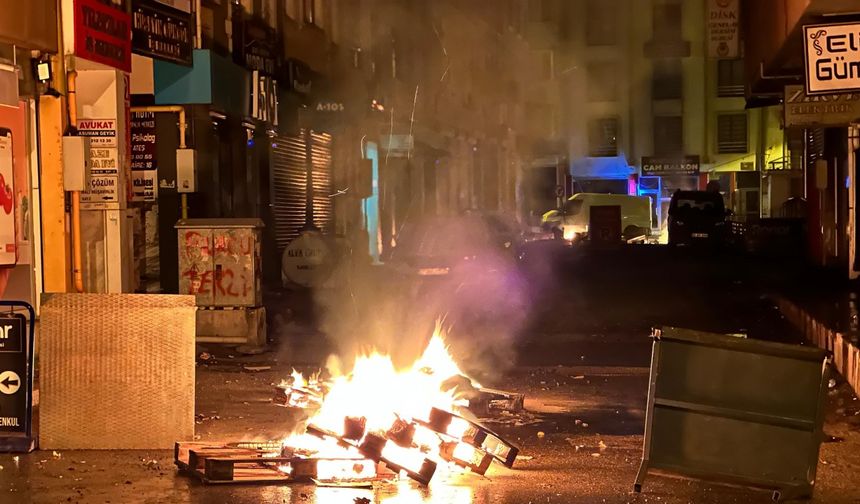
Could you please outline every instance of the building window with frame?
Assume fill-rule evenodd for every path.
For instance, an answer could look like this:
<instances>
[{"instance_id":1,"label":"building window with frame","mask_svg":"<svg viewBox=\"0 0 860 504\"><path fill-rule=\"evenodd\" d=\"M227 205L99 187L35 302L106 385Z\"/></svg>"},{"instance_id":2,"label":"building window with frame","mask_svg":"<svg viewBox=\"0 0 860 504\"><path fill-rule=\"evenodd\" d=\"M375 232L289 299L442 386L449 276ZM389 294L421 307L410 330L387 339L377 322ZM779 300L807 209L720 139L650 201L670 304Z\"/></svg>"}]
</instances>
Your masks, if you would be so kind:
<instances>
[{"instance_id":1,"label":"building window with frame","mask_svg":"<svg viewBox=\"0 0 860 504\"><path fill-rule=\"evenodd\" d=\"M731 113L719 114L717 117L717 153L722 154L744 154L748 152L748 119L746 111L737 113Z\"/></svg>"},{"instance_id":2,"label":"building window with frame","mask_svg":"<svg viewBox=\"0 0 860 504\"><path fill-rule=\"evenodd\" d=\"M655 59L654 62L652 80L652 99L657 100L682 99L683 95L683 76L682 63L680 58L669 58L667 59Z\"/></svg>"},{"instance_id":3,"label":"building window with frame","mask_svg":"<svg viewBox=\"0 0 860 504\"><path fill-rule=\"evenodd\" d=\"M587 46L611 46L617 44L618 33L618 9L617 0L588 0L586 4L586 32L585 37Z\"/></svg>"},{"instance_id":4,"label":"building window with frame","mask_svg":"<svg viewBox=\"0 0 860 504\"><path fill-rule=\"evenodd\" d=\"M619 119L615 117L609 117L607 118L597 118L589 121L588 130L588 152L590 157L612 157L618 155L618 139Z\"/></svg>"},{"instance_id":5,"label":"building window with frame","mask_svg":"<svg viewBox=\"0 0 860 504\"><path fill-rule=\"evenodd\" d=\"M588 64L587 69L587 97L589 102L612 102L617 100L617 86L619 78L617 74L617 65L612 62L596 62Z\"/></svg>"},{"instance_id":6,"label":"building window with frame","mask_svg":"<svg viewBox=\"0 0 860 504\"><path fill-rule=\"evenodd\" d=\"M683 120L681 116L656 116L653 120L653 150L654 154L659 156L680 155L684 154L683 137Z\"/></svg>"},{"instance_id":7,"label":"building window with frame","mask_svg":"<svg viewBox=\"0 0 860 504\"><path fill-rule=\"evenodd\" d=\"M721 59L717 61L717 97L743 97L745 92L744 85L744 59Z\"/></svg>"},{"instance_id":8,"label":"building window with frame","mask_svg":"<svg viewBox=\"0 0 860 504\"><path fill-rule=\"evenodd\" d=\"M682 7L681 3L654 4L652 25L653 29L653 37L655 40L668 41L676 41L682 39Z\"/></svg>"},{"instance_id":9,"label":"building window with frame","mask_svg":"<svg viewBox=\"0 0 860 504\"><path fill-rule=\"evenodd\" d=\"M314 24L316 19L315 12L315 0L303 0L303 19L304 23L309 24Z\"/></svg>"}]
</instances>

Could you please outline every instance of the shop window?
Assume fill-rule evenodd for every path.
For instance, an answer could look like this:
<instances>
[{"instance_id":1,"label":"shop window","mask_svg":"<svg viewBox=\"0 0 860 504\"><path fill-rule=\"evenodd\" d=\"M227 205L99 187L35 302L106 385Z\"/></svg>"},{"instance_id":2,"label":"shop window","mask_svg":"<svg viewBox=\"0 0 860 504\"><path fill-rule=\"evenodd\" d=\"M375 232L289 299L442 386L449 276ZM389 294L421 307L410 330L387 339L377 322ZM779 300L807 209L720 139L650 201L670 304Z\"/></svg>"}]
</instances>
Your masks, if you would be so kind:
<instances>
[{"instance_id":1,"label":"shop window","mask_svg":"<svg viewBox=\"0 0 860 504\"><path fill-rule=\"evenodd\" d=\"M608 62L598 62L587 65L587 96L589 102L611 102L617 100L617 84L619 79L617 73L617 67L614 63Z\"/></svg>"},{"instance_id":2,"label":"shop window","mask_svg":"<svg viewBox=\"0 0 860 504\"><path fill-rule=\"evenodd\" d=\"M658 116L654 117L653 130L654 154L660 156L683 154L684 150L683 143L683 121L681 116Z\"/></svg>"},{"instance_id":3,"label":"shop window","mask_svg":"<svg viewBox=\"0 0 860 504\"><path fill-rule=\"evenodd\" d=\"M598 157L610 157L618 155L618 138L619 122L618 118L600 118L589 121L588 142L588 146L589 156Z\"/></svg>"},{"instance_id":4,"label":"shop window","mask_svg":"<svg viewBox=\"0 0 860 504\"><path fill-rule=\"evenodd\" d=\"M683 76L681 59L677 58L671 58L669 59L658 59L654 60L652 83L652 99L657 100L682 99L683 95Z\"/></svg>"},{"instance_id":5,"label":"shop window","mask_svg":"<svg viewBox=\"0 0 860 504\"><path fill-rule=\"evenodd\" d=\"M617 0L588 0L586 6L586 45L591 46L610 46L617 44L618 20L618 9Z\"/></svg>"},{"instance_id":6,"label":"shop window","mask_svg":"<svg viewBox=\"0 0 860 504\"><path fill-rule=\"evenodd\" d=\"M744 59L717 60L717 95L720 97L740 97L744 96Z\"/></svg>"},{"instance_id":7,"label":"shop window","mask_svg":"<svg viewBox=\"0 0 860 504\"><path fill-rule=\"evenodd\" d=\"M743 112L741 113L721 114L717 116L717 152L721 154L738 153L748 153L748 133L747 114Z\"/></svg>"}]
</instances>

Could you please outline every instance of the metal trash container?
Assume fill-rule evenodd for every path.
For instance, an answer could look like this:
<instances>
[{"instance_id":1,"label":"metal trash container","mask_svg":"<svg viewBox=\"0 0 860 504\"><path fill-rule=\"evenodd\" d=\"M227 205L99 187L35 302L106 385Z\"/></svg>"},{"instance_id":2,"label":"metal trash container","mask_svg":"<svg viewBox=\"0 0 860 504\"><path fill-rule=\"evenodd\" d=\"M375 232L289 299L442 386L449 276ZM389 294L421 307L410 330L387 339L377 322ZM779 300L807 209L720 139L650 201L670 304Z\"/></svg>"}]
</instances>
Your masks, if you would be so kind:
<instances>
[{"instance_id":1,"label":"metal trash container","mask_svg":"<svg viewBox=\"0 0 860 504\"><path fill-rule=\"evenodd\" d=\"M652 470L773 490L775 499L811 496L816 475L828 378L825 351L816 348L762 341L674 328L654 329L652 356L642 463L633 488L638 492L646 475Z\"/></svg>"},{"instance_id":2,"label":"metal trash container","mask_svg":"<svg viewBox=\"0 0 860 504\"><path fill-rule=\"evenodd\" d=\"M242 344L261 346L266 344L265 309L262 305L261 272L261 241L263 222L255 218L208 218L204 219L183 219L177 222L179 267L179 293L195 295L198 307L197 318L197 342Z\"/></svg>"}]
</instances>

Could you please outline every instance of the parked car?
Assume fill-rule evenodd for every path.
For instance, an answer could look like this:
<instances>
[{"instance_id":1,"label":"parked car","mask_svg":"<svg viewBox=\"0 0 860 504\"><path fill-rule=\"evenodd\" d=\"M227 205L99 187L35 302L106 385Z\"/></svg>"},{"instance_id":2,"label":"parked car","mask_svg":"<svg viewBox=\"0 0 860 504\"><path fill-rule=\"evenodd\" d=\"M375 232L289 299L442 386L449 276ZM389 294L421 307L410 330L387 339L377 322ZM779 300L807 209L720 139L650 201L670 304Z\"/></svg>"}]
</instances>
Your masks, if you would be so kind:
<instances>
[{"instance_id":1,"label":"parked car","mask_svg":"<svg viewBox=\"0 0 860 504\"><path fill-rule=\"evenodd\" d=\"M450 217L431 217L405 223L397 238L397 244L388 263L400 273L427 277L447 275L465 267L472 267L476 264L492 264L491 258L514 259L522 243L523 235L515 220L501 214L471 212L460 216Z\"/></svg>"},{"instance_id":2,"label":"parked car","mask_svg":"<svg viewBox=\"0 0 860 504\"><path fill-rule=\"evenodd\" d=\"M566 202L563 210L552 210L544 214L542 218L542 224L567 240L574 241L587 235L590 216L590 207L595 206L619 206L621 210L622 224L622 236L626 239L649 234L652 227L652 220L651 201L649 197L617 194L579 193L570 197Z\"/></svg>"},{"instance_id":3,"label":"parked car","mask_svg":"<svg viewBox=\"0 0 860 504\"><path fill-rule=\"evenodd\" d=\"M718 245L724 243L727 237L726 219L729 214L725 208L722 196L718 192L702 191L679 191L674 193L670 201L668 213L668 241L670 245L680 245L703 244Z\"/></svg>"}]
</instances>

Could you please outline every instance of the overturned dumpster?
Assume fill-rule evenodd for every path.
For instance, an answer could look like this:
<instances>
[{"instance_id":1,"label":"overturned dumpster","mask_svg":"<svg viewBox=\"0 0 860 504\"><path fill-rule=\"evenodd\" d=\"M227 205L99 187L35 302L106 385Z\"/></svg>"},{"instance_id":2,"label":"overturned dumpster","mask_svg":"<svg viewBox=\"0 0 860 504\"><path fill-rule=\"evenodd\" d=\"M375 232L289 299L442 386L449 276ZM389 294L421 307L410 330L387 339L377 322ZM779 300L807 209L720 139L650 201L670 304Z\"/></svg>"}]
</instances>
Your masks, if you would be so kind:
<instances>
[{"instance_id":1,"label":"overturned dumpster","mask_svg":"<svg viewBox=\"0 0 860 504\"><path fill-rule=\"evenodd\" d=\"M757 487L773 491L774 500L811 496L816 476L819 449L822 438L823 409L828 378L825 351L815 348L760 341L675 328L653 330L653 344L642 463L633 488L639 492L647 475L656 470L689 477Z\"/></svg>"}]
</instances>

